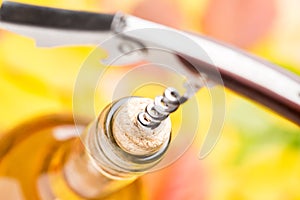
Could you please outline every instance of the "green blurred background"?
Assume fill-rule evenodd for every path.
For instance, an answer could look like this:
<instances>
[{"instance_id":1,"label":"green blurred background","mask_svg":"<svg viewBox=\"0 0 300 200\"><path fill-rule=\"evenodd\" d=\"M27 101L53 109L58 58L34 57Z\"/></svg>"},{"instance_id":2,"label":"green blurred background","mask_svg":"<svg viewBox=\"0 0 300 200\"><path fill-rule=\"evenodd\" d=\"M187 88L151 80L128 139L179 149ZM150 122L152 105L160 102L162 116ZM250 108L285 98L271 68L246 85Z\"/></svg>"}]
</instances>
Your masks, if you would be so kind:
<instances>
[{"instance_id":1,"label":"green blurred background","mask_svg":"<svg viewBox=\"0 0 300 200\"><path fill-rule=\"evenodd\" d=\"M150 199L194 199L221 200L246 199L265 200L300 199L300 128L266 109L234 94L226 90L226 117L222 135L213 151L204 160L198 160L197 156L202 136L196 141L194 146L175 164L163 170L144 177L147 192ZM126 0L122 1L112 0L46 0L40 1L24 0L19 2L70 9L100 12L112 12L121 11L178 28L202 33L244 49L280 65L296 74L300 75L300 14L298 10L300 6L300 0L184 0ZM0 35L0 132L4 132L23 121L41 115L58 112L72 112L72 94L77 73L86 57L92 52L93 47L65 47L49 49L36 48L32 40L1 30ZM203 99L204 91L200 91L196 96Z\"/></svg>"}]
</instances>

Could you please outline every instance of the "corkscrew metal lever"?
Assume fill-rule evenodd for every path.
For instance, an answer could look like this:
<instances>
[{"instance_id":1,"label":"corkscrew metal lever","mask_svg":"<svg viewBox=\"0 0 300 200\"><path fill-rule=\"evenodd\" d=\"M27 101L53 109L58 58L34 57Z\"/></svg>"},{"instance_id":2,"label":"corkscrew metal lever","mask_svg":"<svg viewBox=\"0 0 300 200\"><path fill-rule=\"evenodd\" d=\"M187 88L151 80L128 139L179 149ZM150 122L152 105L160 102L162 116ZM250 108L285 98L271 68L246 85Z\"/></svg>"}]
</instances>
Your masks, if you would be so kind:
<instances>
[{"instance_id":1,"label":"corkscrew metal lever","mask_svg":"<svg viewBox=\"0 0 300 200\"><path fill-rule=\"evenodd\" d=\"M106 39L117 34L121 36L113 46L105 47L111 55L117 55L127 48L121 48L124 41L129 46L135 46L141 49L149 44L171 51L177 56L177 64L174 66L185 75L192 89L188 93L187 97L194 94L197 90L203 86L201 80L206 76L208 80L213 81L217 84L222 84L212 71L218 70L226 87L246 97L264 105L300 126L300 77L268 62L255 57L235 48L225 45L203 36L193 34L178 30L132 16L120 14L102 14L41 7L5 1L2 5L0 12L0 27L34 39L39 47L48 47L70 45L98 45ZM198 54L200 53L188 45L177 40L178 35L184 36L203 49L209 57L212 62L209 62ZM150 117L152 122L164 116L157 113L153 114L152 110L156 111L160 108L154 106L150 106L146 112ZM141 58L141 55L127 56L127 62L136 61ZM151 31L146 30L155 29L163 30L162 34L156 35ZM170 101L170 104L176 108L178 102ZM167 98L167 93L163 98L169 100L175 97Z\"/></svg>"}]
</instances>

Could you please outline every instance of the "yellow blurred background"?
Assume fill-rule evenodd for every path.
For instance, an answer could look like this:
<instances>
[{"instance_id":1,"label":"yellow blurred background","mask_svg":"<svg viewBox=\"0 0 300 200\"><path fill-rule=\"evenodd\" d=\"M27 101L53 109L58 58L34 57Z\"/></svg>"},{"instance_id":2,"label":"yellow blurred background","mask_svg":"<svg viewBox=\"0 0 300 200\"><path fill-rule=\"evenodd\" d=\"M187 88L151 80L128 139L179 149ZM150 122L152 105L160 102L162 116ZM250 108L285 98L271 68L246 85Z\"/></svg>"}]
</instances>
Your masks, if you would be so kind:
<instances>
[{"instance_id":1,"label":"yellow blurred background","mask_svg":"<svg viewBox=\"0 0 300 200\"><path fill-rule=\"evenodd\" d=\"M300 199L300 131L298 127L264 108L238 96L226 90L226 117L222 135L213 151L204 160L198 160L199 142L180 160L175 165L155 174L151 174L145 178L145 183L149 188L151 199L192 199L223 200L246 199L265 200ZM300 14L298 10L300 5L300 0L250 0L246 1L234 0L126 0L122 1L112 0L45 0L41 1L25 0L19 2L70 9L100 12L113 12L120 11L132 14L178 28L202 33L213 37L244 49L280 65L300 76ZM49 49L36 48L32 40L0 29L0 133L4 132L23 121L36 116L58 112L72 112L72 93L77 74L86 57L93 51L93 47L64 47ZM200 91L197 95L198 100L202 98L206 91Z\"/></svg>"}]
</instances>

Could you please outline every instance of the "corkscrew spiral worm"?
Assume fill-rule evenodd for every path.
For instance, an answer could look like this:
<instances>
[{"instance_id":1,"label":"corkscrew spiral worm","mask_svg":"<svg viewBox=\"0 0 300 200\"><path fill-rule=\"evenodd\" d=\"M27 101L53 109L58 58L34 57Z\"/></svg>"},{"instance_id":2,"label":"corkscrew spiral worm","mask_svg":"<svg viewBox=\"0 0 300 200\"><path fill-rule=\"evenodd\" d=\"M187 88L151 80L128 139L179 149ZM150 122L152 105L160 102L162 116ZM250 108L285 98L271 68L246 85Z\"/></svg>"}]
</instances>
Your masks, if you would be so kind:
<instances>
[{"instance_id":1,"label":"corkscrew spiral worm","mask_svg":"<svg viewBox=\"0 0 300 200\"><path fill-rule=\"evenodd\" d=\"M179 92L175 89L170 87L165 90L163 95L161 96L157 96L154 100L154 102L150 104L146 107L144 112L139 113L137 118L140 124L144 126L145 127L153 129L159 126L162 121L166 119L169 115L177 110L182 103L184 103L188 99L184 96L180 96Z\"/></svg>"}]
</instances>

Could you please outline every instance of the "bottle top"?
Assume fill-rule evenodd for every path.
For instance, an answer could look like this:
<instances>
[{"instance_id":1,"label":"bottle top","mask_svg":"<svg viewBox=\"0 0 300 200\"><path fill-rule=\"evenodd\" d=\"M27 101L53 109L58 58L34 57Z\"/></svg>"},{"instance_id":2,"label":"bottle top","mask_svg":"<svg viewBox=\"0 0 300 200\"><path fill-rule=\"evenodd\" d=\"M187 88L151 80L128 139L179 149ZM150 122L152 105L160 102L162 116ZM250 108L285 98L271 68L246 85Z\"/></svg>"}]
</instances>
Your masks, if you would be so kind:
<instances>
[{"instance_id":1,"label":"bottle top","mask_svg":"<svg viewBox=\"0 0 300 200\"><path fill-rule=\"evenodd\" d=\"M148 128L144 126L139 123L137 117L139 113L145 110L146 106L153 102L153 100L146 98L131 98L127 102L118 109L117 113L115 113L113 121L112 130L115 140L120 147L125 151L131 154L136 155L148 155L159 151L164 144L169 141L171 133L171 122L169 117L163 121L162 121L160 125L155 128Z\"/></svg>"}]
</instances>

